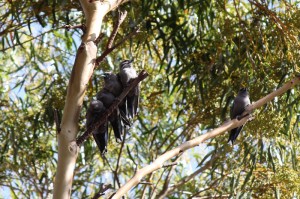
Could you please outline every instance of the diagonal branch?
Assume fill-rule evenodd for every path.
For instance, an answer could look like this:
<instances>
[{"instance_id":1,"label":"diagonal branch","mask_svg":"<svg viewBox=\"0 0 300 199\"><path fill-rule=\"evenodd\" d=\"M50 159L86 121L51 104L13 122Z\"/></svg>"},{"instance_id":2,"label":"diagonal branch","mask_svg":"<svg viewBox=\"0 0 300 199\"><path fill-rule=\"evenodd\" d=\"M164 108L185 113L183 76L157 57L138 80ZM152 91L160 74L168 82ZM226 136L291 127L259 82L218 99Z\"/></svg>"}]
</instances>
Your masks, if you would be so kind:
<instances>
[{"instance_id":1,"label":"diagonal branch","mask_svg":"<svg viewBox=\"0 0 300 199\"><path fill-rule=\"evenodd\" d=\"M91 135L93 131L95 131L98 127L102 125L107 121L109 116L110 116L123 100L131 90L135 87L143 80L148 76L148 73L144 70L142 70L139 74L137 78L136 78L130 83L128 87L126 87L120 95L114 102L104 113L99 119L99 121L98 121L89 127L84 133L84 134L77 138L76 143L79 146Z\"/></svg>"},{"instance_id":2,"label":"diagonal branch","mask_svg":"<svg viewBox=\"0 0 300 199\"><path fill-rule=\"evenodd\" d=\"M195 171L191 174L185 177L175 185L169 188L167 186L166 189L163 189L160 194L159 194L157 198L159 199L163 199L164 198L171 193L175 191L175 189L177 189L181 187L186 183L192 179L196 176L204 171L210 167L211 167L212 163L220 156L217 154L215 155L201 167Z\"/></svg>"},{"instance_id":3,"label":"diagonal branch","mask_svg":"<svg viewBox=\"0 0 300 199\"><path fill-rule=\"evenodd\" d=\"M280 30L285 34L287 34L293 41L297 42L299 40L292 34L291 33L290 28L285 24L277 17L276 13L272 11L265 6L260 3L256 0L250 0L249 2L253 4L257 7L262 11L267 14L267 15L274 23L278 28Z\"/></svg>"},{"instance_id":4,"label":"diagonal branch","mask_svg":"<svg viewBox=\"0 0 300 199\"><path fill-rule=\"evenodd\" d=\"M104 192L107 190L112 188L112 185L111 184L107 184L107 185L102 184L102 185L99 191L94 195L92 199L97 199L104 195L106 194Z\"/></svg>"},{"instance_id":5,"label":"diagonal branch","mask_svg":"<svg viewBox=\"0 0 300 199\"><path fill-rule=\"evenodd\" d=\"M124 148L127 133L127 129L126 127L122 143L121 144L121 145L118 156L116 167L114 171L116 179L117 177L118 179L118 174L119 166L121 165L119 165L121 157L122 152L123 150L123 146ZM120 186L119 187L120 189Z\"/></svg>"},{"instance_id":6,"label":"diagonal branch","mask_svg":"<svg viewBox=\"0 0 300 199\"><path fill-rule=\"evenodd\" d=\"M133 187L137 185L145 175L152 173L154 171L159 169L163 167L163 163L168 160L187 150L199 145L201 143L208 139L213 138L227 131L245 124L250 117L249 113L274 99L275 97L280 95L284 93L296 85L300 83L300 76L298 76L293 79L285 84L280 88L247 107L244 115L249 114L240 120L234 119L230 121L225 122L219 127L204 134L186 142L171 150L158 157L152 164L148 165L141 169L136 172L134 176L121 187L111 199L118 199L126 193Z\"/></svg>"},{"instance_id":7,"label":"diagonal branch","mask_svg":"<svg viewBox=\"0 0 300 199\"><path fill-rule=\"evenodd\" d=\"M123 22L125 19L127 15L127 11L121 12L119 10L118 15L119 13L118 19L114 26L113 30L107 44L106 49L110 49L112 46L115 38L117 34L118 30L120 26Z\"/></svg>"},{"instance_id":8,"label":"diagonal branch","mask_svg":"<svg viewBox=\"0 0 300 199\"><path fill-rule=\"evenodd\" d=\"M131 33L130 33L122 39L116 44L110 48L106 49L98 58L97 56L96 62L96 66L100 66L99 65L109 53L110 53L122 44L128 39L135 35L139 32L139 28L134 29Z\"/></svg>"}]
</instances>

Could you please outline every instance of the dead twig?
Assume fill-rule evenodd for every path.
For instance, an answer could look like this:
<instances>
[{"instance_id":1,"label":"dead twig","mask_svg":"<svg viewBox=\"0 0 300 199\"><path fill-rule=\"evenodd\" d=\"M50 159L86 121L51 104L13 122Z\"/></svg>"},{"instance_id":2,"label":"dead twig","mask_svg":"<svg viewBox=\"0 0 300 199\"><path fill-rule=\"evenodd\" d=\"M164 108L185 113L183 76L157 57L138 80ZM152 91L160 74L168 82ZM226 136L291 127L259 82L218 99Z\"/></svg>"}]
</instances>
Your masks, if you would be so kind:
<instances>
[{"instance_id":1,"label":"dead twig","mask_svg":"<svg viewBox=\"0 0 300 199\"><path fill-rule=\"evenodd\" d=\"M105 193L103 193L107 190L112 188L112 185L110 184L106 184L108 185L101 184L102 186L98 192L94 195L92 199L97 199L101 196L105 195Z\"/></svg>"},{"instance_id":2,"label":"dead twig","mask_svg":"<svg viewBox=\"0 0 300 199\"><path fill-rule=\"evenodd\" d=\"M119 29L119 28L125 19L127 15L127 11L121 12L119 10L118 15L119 13L118 18L118 19L114 26L113 30L107 44L106 49L110 49L112 46L115 38Z\"/></svg>"},{"instance_id":3,"label":"dead twig","mask_svg":"<svg viewBox=\"0 0 300 199\"><path fill-rule=\"evenodd\" d=\"M80 28L83 32L84 34L86 32L86 28L85 24L80 24L72 26L68 24L66 25L64 25L63 28L64 28L68 31L71 29L75 29Z\"/></svg>"},{"instance_id":4,"label":"dead twig","mask_svg":"<svg viewBox=\"0 0 300 199\"><path fill-rule=\"evenodd\" d=\"M115 49L125 42L128 39L135 35L139 32L139 28L138 28L136 29L135 29L130 33L122 39L116 44L110 48L106 49L98 58L97 56L96 62L96 66L99 66L102 61L103 61L105 57Z\"/></svg>"}]
</instances>

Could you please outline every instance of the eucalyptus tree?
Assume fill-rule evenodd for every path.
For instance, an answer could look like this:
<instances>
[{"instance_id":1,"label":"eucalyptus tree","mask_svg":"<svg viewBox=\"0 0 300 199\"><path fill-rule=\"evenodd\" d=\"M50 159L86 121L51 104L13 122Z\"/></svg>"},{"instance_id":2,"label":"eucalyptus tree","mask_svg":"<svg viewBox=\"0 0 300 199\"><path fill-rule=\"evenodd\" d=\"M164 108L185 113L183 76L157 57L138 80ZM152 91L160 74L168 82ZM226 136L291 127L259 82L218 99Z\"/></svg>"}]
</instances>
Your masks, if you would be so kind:
<instances>
[{"instance_id":1,"label":"eucalyptus tree","mask_svg":"<svg viewBox=\"0 0 300 199\"><path fill-rule=\"evenodd\" d=\"M109 8L98 15L96 24L81 26L90 20L83 4L78 1L8 1L1 3L1 24L0 29L1 41L1 82L0 86L1 106L1 174L0 183L3 190L16 197L43 198L50 196L53 192L55 176L63 176L66 169L57 172L57 168L70 167L68 179L74 182L66 187L73 197L88 197L104 193L107 198L128 181L138 170L155 161L157 157L185 142L216 128L229 118L230 106L240 87L247 87L253 103L279 87L299 73L299 4L295 1L207 1L170 1L166 0L148 1L129 1ZM254 119L247 123L233 146L227 143L228 137L227 133L208 140L200 145L173 158L162 168L146 176L127 195L131 198L152 198L233 197L280 197L287 198L299 196L299 87L295 87L253 113ZM77 150L70 164L59 161L58 148L57 141L68 128L64 127L65 121L72 120L70 127L76 133L69 139L74 141L77 136L83 134L87 104L102 86L100 75L107 70L117 72L120 60L134 58L134 66L138 71L145 70L150 74L141 84L140 111L126 135L123 143L118 144L110 138L106 157L102 158L92 140L88 138ZM75 89L68 85L72 72L81 70L73 66L78 58L80 49L84 51L90 46L81 44L98 38L98 50L85 55L103 59L93 71L90 64L84 84ZM70 103L70 92L79 93L76 103ZM110 1L90 1L88 5L96 5ZM117 22L127 12L127 16L121 24ZM69 153L71 145L67 144L63 150ZM90 28L96 28L94 37L89 32ZM115 33L114 43L109 42ZM62 118L62 130L59 124Z\"/></svg>"}]
</instances>

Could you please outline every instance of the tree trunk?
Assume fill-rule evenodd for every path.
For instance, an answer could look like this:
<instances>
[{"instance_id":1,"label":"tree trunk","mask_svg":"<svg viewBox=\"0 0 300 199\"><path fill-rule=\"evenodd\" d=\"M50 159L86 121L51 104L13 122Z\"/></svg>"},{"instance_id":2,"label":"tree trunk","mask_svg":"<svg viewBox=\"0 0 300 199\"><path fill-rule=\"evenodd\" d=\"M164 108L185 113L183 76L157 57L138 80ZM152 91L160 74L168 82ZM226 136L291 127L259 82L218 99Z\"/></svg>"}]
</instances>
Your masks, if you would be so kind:
<instances>
[{"instance_id":1,"label":"tree trunk","mask_svg":"<svg viewBox=\"0 0 300 199\"><path fill-rule=\"evenodd\" d=\"M89 80L92 75L95 65L97 51L97 47L94 42L100 33L103 17L111 10L123 3L125 1L112 0L101 2L102 1L84 0L80 0L86 19L86 31L82 38L82 43L78 49L68 86L66 99L61 126L61 131L58 135L58 162L54 185L53 198L59 199L61 198L65 199L70 197L75 165L79 149L76 144L75 140L78 132L78 121L87 85Z\"/></svg>"}]
</instances>

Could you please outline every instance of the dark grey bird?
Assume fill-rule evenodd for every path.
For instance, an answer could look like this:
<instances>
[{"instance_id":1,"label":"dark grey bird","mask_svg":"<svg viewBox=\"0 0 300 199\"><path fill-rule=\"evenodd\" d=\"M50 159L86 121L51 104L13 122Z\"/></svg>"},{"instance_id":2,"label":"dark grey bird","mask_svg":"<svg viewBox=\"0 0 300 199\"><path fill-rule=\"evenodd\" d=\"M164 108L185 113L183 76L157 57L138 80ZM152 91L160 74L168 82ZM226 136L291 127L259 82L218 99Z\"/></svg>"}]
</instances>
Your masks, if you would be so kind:
<instances>
[{"instance_id":1,"label":"dark grey bird","mask_svg":"<svg viewBox=\"0 0 300 199\"><path fill-rule=\"evenodd\" d=\"M104 80L104 90L105 90L113 94L115 98L116 97L119 97L123 90L123 87L121 82L119 76L116 75L110 72L107 72L103 74ZM127 118L127 112L126 99L120 103L119 108L123 123L128 126L130 126L130 123ZM107 106L106 108L108 108Z\"/></svg>"},{"instance_id":2,"label":"dark grey bird","mask_svg":"<svg viewBox=\"0 0 300 199\"><path fill-rule=\"evenodd\" d=\"M118 76L112 73L104 73L104 87L101 91L97 93L97 99L103 102L104 106L108 109L112 104L116 98L120 95L123 90L123 88ZM122 112L127 110L126 109L125 103L121 103L118 108L116 108L109 118L108 118L113 128L114 134L117 142L121 142L122 140L122 136L124 128L125 128L124 125L129 126L130 126L130 122L128 120L126 116L126 112L124 113Z\"/></svg>"},{"instance_id":3,"label":"dark grey bird","mask_svg":"<svg viewBox=\"0 0 300 199\"><path fill-rule=\"evenodd\" d=\"M102 115L105 111L105 108L102 102L98 100L93 100L92 102L91 100L89 107L87 111L86 118L86 128L88 128L97 122ZM107 122L103 125L102 125L96 129L93 133L94 140L95 140L98 147L102 155L107 152L108 132L108 126Z\"/></svg>"},{"instance_id":4,"label":"dark grey bird","mask_svg":"<svg viewBox=\"0 0 300 199\"><path fill-rule=\"evenodd\" d=\"M132 60L125 60L120 63L120 71L118 75L123 86L123 88L126 88L132 80L138 76L136 71L133 67L131 63L134 61ZM139 98L140 90L139 85L138 85L130 91L126 97L126 99L128 115L132 118L137 114L138 110L139 102Z\"/></svg>"},{"instance_id":5,"label":"dark grey bird","mask_svg":"<svg viewBox=\"0 0 300 199\"><path fill-rule=\"evenodd\" d=\"M114 136L115 136L117 142L121 142L122 141L123 127L122 122L122 118L120 113L119 108L116 108L113 113L112 113L108 119L110 122L112 126L114 132ZM105 89L102 89L101 91L97 93L97 99L103 102L104 106L107 108L109 108L111 106L115 99L115 97L112 93Z\"/></svg>"},{"instance_id":6,"label":"dark grey bird","mask_svg":"<svg viewBox=\"0 0 300 199\"><path fill-rule=\"evenodd\" d=\"M104 89L111 93L116 97L117 97L122 93L123 89L123 87L121 81L120 81L118 76L110 72L107 72L103 74L104 80Z\"/></svg>"},{"instance_id":7,"label":"dark grey bird","mask_svg":"<svg viewBox=\"0 0 300 199\"><path fill-rule=\"evenodd\" d=\"M241 88L243 89L240 89L237 96L235 97L232 108L231 109L231 119L235 119L242 114L245 110L246 106L250 105L249 93L248 92L246 88ZM244 125L241 126L231 130L228 142L231 141L232 143L232 145L241 131Z\"/></svg>"}]
</instances>

